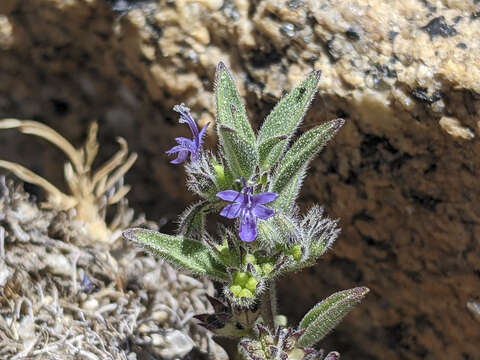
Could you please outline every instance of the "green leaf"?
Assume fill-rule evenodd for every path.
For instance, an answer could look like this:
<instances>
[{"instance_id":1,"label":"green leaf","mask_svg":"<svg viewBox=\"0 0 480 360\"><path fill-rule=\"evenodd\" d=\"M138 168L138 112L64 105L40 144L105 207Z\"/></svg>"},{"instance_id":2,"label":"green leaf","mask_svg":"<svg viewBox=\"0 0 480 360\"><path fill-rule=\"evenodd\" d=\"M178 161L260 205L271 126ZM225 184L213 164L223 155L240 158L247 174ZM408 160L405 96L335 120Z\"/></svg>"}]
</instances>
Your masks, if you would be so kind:
<instances>
[{"instance_id":1,"label":"green leaf","mask_svg":"<svg viewBox=\"0 0 480 360\"><path fill-rule=\"evenodd\" d=\"M216 121L218 126L224 125L234 130L249 143L254 146L255 142L255 136L248 120L244 105L241 99L238 91L234 83L231 75L224 64L220 62L217 67L215 78L215 85L216 105L217 117ZM232 111L232 105L235 109L235 112ZM221 133L218 137L222 138Z\"/></svg>"},{"instance_id":2,"label":"green leaf","mask_svg":"<svg viewBox=\"0 0 480 360\"><path fill-rule=\"evenodd\" d=\"M139 228L133 228L124 232L123 236L127 239L138 243L155 255L165 260L175 267L179 267L187 270L196 275L205 276L222 281L228 281L229 277L224 267L221 263L216 254L212 254L206 246L199 242L187 239L182 236L173 236L164 234L150 230Z\"/></svg>"},{"instance_id":3,"label":"green leaf","mask_svg":"<svg viewBox=\"0 0 480 360\"><path fill-rule=\"evenodd\" d=\"M259 161L260 165L263 169L267 169L271 166L268 164L273 164L283 151L285 144L286 136L278 136L270 138L258 146L259 157Z\"/></svg>"},{"instance_id":4,"label":"green leaf","mask_svg":"<svg viewBox=\"0 0 480 360\"><path fill-rule=\"evenodd\" d=\"M275 201L274 206L276 208L287 212L291 211L294 205L296 199L298 195L307 171L307 166L303 166L294 176L288 184L278 193L279 195Z\"/></svg>"},{"instance_id":5,"label":"green leaf","mask_svg":"<svg viewBox=\"0 0 480 360\"><path fill-rule=\"evenodd\" d=\"M299 177L314 157L333 136L344 123L344 119L336 119L321 125L307 132L300 137L287 152L275 172L272 182L272 191L280 193L291 183L295 182L300 185ZM289 192L299 191L294 186Z\"/></svg>"},{"instance_id":6,"label":"green leaf","mask_svg":"<svg viewBox=\"0 0 480 360\"><path fill-rule=\"evenodd\" d=\"M352 308L362 300L369 291L367 287L359 287L338 292L332 295L318 304L307 313L301 321L299 325L299 330L305 330L305 332L300 338L297 344L301 346L309 347L314 345L329 333L343 318Z\"/></svg>"},{"instance_id":7,"label":"green leaf","mask_svg":"<svg viewBox=\"0 0 480 360\"><path fill-rule=\"evenodd\" d=\"M336 222L331 222L332 226L331 224L318 238L311 240L310 251L310 257L315 260L322 256L332 245L336 239L338 235L339 231L336 226Z\"/></svg>"},{"instance_id":8,"label":"green leaf","mask_svg":"<svg viewBox=\"0 0 480 360\"><path fill-rule=\"evenodd\" d=\"M302 121L305 113L314 97L320 77L321 71L315 71L310 74L302 83L283 98L278 103L267 117L260 130L258 136L259 149L265 148L270 149L270 154L261 157L260 163L263 169L267 170L278 160L283 153L287 145L289 140L293 135L296 129ZM281 136L285 138L273 147L266 146L273 138L277 138Z\"/></svg>"},{"instance_id":9,"label":"green leaf","mask_svg":"<svg viewBox=\"0 0 480 360\"><path fill-rule=\"evenodd\" d=\"M242 261L242 256L239 242L237 241L236 240L235 235L234 237L231 233L227 235L227 240L226 240L228 247L232 263L232 265L236 267L240 266L240 265Z\"/></svg>"},{"instance_id":10,"label":"green leaf","mask_svg":"<svg viewBox=\"0 0 480 360\"><path fill-rule=\"evenodd\" d=\"M296 238L298 235L298 229L295 227L293 218L279 212L275 212L275 215L266 220L262 220L257 223L258 237L261 243L267 246L273 247L277 245L283 245L287 243L291 237Z\"/></svg>"},{"instance_id":11,"label":"green leaf","mask_svg":"<svg viewBox=\"0 0 480 360\"><path fill-rule=\"evenodd\" d=\"M253 173L258 163L258 155L255 146L246 141L243 137L239 135L237 131L226 126L221 125L219 128L219 133L222 139L222 147L224 155L231 170L235 178L243 177L248 180Z\"/></svg>"},{"instance_id":12,"label":"green leaf","mask_svg":"<svg viewBox=\"0 0 480 360\"><path fill-rule=\"evenodd\" d=\"M207 209L207 201L202 201L190 206L180 215L180 219L178 229L178 233L184 236L190 237L194 236L201 237L203 229L205 228L205 221Z\"/></svg>"}]
</instances>

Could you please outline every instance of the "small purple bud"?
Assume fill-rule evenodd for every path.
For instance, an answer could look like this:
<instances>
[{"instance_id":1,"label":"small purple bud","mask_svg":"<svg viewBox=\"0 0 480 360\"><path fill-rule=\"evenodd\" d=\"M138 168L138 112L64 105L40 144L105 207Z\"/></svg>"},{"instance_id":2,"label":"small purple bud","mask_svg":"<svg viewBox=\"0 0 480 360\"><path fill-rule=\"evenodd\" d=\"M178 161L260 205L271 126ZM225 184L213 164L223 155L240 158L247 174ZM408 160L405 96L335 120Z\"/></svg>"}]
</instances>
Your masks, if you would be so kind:
<instances>
[{"instance_id":1,"label":"small purple bud","mask_svg":"<svg viewBox=\"0 0 480 360\"><path fill-rule=\"evenodd\" d=\"M176 159L171 161L172 164L179 164L185 162L190 153L190 160L194 161L198 160L202 144L203 137L208 127L209 123L204 126L200 132L196 123L190 113L190 109L183 104L174 106L174 111L178 112L181 116L179 122L182 123L187 123L193 135L193 139L190 139L182 137L176 138L177 145L166 152L168 154L178 154Z\"/></svg>"}]
</instances>

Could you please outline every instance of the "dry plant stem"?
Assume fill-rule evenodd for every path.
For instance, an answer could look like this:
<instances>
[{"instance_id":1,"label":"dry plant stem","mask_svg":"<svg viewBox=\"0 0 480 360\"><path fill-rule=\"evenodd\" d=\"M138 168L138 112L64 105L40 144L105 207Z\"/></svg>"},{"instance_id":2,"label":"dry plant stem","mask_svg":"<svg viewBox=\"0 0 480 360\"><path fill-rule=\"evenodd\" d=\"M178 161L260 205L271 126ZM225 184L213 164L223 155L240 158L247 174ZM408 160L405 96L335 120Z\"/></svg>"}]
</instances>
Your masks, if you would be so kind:
<instances>
[{"instance_id":1,"label":"dry plant stem","mask_svg":"<svg viewBox=\"0 0 480 360\"><path fill-rule=\"evenodd\" d=\"M0 121L0 129L17 129L23 133L43 138L56 146L65 153L69 160L64 166L64 176L71 194L64 194L52 184L38 175L18 164L6 161L0 159L0 168L4 168L12 172L18 177L24 181L38 185L47 192L47 202L43 205L47 208L64 211L76 208L76 219L86 224L87 231L92 239L107 243L118 238L110 236L116 229L111 223L109 227L105 221L106 207L121 202L129 191L131 187L123 184L123 176L131 168L137 157L135 153L128 155L128 146L125 140L121 138L117 139L121 149L113 157L98 170L94 173L91 167L99 149L97 138L98 127L95 122L90 125L88 135L84 145L77 149L70 142L55 131L44 124L27 120L5 119Z\"/></svg>"},{"instance_id":2,"label":"dry plant stem","mask_svg":"<svg viewBox=\"0 0 480 360\"><path fill-rule=\"evenodd\" d=\"M65 138L55 131L44 124L34 121L25 121L11 118L9 119L3 119L0 124L0 129L8 129L19 128L22 133L26 134L35 135L45 139L58 147L66 154L73 164L77 171L81 172L84 168L82 165L81 156L78 152Z\"/></svg>"},{"instance_id":3,"label":"dry plant stem","mask_svg":"<svg viewBox=\"0 0 480 360\"><path fill-rule=\"evenodd\" d=\"M263 320L266 327L273 331L275 327L274 326L274 304L275 286L273 282L269 282L267 290L263 294L261 302L261 315Z\"/></svg>"},{"instance_id":4,"label":"dry plant stem","mask_svg":"<svg viewBox=\"0 0 480 360\"><path fill-rule=\"evenodd\" d=\"M232 360L244 360L243 356L242 356L238 350L238 346L240 339L238 338L229 338L213 336L213 340L223 348L227 354L229 359Z\"/></svg>"}]
</instances>

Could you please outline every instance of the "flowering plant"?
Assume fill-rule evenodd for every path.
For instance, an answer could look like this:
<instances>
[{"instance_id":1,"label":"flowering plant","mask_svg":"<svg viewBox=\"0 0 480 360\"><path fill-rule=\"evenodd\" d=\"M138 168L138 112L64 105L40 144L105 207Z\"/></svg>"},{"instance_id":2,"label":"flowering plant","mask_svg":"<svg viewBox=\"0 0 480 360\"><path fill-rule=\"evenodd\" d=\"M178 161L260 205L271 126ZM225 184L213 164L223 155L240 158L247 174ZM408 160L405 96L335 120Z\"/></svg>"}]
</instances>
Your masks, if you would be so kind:
<instances>
[{"instance_id":1,"label":"flowering plant","mask_svg":"<svg viewBox=\"0 0 480 360\"><path fill-rule=\"evenodd\" d=\"M243 104L229 71L221 62L216 71L215 90L217 116L216 125L220 146L218 154L202 150L202 139L208 124L200 132L186 105L173 108L180 114L180 122L189 124L194 139L176 138L177 144L167 154L178 154L173 164L186 163L188 187L202 199L185 210L180 217L178 234L174 236L138 228L126 230L124 237L138 243L172 264L198 276L205 276L217 283L217 298L208 297L216 313L196 315L198 320L215 334L215 339L226 349L231 359L290 359L303 360L324 359L323 353L312 348L368 293L368 288L360 287L335 293L311 309L296 328L289 327L275 309L275 281L284 274L314 265L317 260L333 244L339 233L337 222L324 217L322 208L316 205L303 216L299 215L295 202L310 163L315 156L344 123L343 119L337 119L315 127L293 141L293 137L314 96L321 72L314 72L280 101L266 119L257 134L252 130ZM207 232L207 215L218 213L227 220L220 226L215 239ZM339 358L338 352L331 352L324 358L330 360Z\"/></svg>"}]
</instances>

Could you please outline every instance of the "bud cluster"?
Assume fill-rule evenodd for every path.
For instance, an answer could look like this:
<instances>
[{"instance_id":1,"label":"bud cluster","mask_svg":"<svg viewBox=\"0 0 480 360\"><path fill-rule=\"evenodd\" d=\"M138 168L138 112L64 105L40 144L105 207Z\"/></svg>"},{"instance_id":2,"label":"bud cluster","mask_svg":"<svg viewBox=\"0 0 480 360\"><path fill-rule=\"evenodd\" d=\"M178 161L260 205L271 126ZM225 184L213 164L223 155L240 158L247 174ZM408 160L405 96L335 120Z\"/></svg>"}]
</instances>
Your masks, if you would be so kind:
<instances>
[{"instance_id":1,"label":"bud cluster","mask_svg":"<svg viewBox=\"0 0 480 360\"><path fill-rule=\"evenodd\" d=\"M247 360L336 360L340 358L338 352L330 352L325 358L322 350L318 351L312 348L299 346L297 341L306 331L278 326L274 333L267 328L260 324L256 324L257 336L256 340L248 339L244 339L239 344Z\"/></svg>"}]
</instances>

